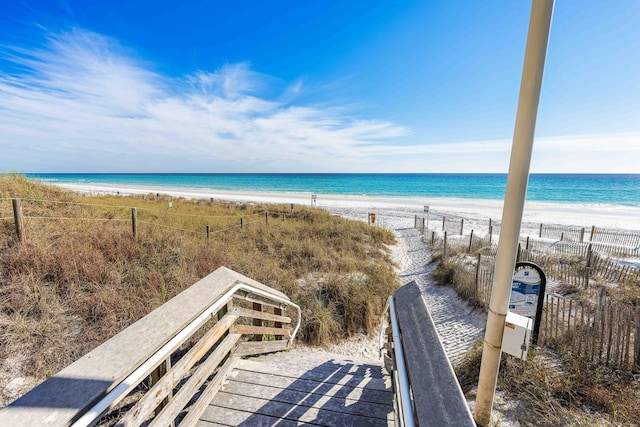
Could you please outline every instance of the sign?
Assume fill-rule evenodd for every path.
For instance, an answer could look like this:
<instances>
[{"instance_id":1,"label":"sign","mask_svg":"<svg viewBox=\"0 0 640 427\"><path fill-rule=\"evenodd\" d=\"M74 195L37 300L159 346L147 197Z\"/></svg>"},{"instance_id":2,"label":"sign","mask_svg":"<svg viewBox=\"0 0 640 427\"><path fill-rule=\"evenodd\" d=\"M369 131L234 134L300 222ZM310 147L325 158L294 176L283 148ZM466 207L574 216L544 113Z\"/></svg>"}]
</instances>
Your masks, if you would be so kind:
<instances>
[{"instance_id":1,"label":"sign","mask_svg":"<svg viewBox=\"0 0 640 427\"><path fill-rule=\"evenodd\" d=\"M512 282L512 286L509 304L509 312L515 313L529 318L534 319L533 336L533 343L536 343L540 325L546 284L546 276L543 270L536 264L529 262L517 262Z\"/></svg>"},{"instance_id":2,"label":"sign","mask_svg":"<svg viewBox=\"0 0 640 427\"><path fill-rule=\"evenodd\" d=\"M313 206L315 206L317 202L317 195L315 194L314 193L311 197L311 202Z\"/></svg>"},{"instance_id":3,"label":"sign","mask_svg":"<svg viewBox=\"0 0 640 427\"><path fill-rule=\"evenodd\" d=\"M424 207L424 211L422 211L426 214L430 213L429 212L429 205L425 205Z\"/></svg>"}]
</instances>

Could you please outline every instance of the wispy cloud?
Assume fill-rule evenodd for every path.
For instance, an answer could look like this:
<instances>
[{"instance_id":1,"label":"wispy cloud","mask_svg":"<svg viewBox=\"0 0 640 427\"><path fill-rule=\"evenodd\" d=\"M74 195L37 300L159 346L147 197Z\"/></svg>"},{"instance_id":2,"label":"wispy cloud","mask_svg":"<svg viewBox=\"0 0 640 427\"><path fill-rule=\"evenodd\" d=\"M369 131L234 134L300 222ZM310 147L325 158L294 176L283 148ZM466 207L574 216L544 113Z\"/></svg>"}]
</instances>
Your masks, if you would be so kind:
<instances>
[{"instance_id":1,"label":"wispy cloud","mask_svg":"<svg viewBox=\"0 0 640 427\"><path fill-rule=\"evenodd\" d=\"M252 69L249 63L226 64L213 71L199 70L179 78L171 78L159 73L114 40L85 30L75 29L50 35L43 47L33 48L0 46L0 170L69 172L73 171L206 172L338 171L419 172L503 172L507 170L511 141L507 139L441 143L423 140L406 127L385 120L360 118L356 111L340 105L328 95L312 104L297 102L309 89L301 79L287 84ZM640 133L558 137L544 137L536 139L532 172L635 172L639 170ZM280 93L274 93L273 87L280 87Z\"/></svg>"},{"instance_id":2,"label":"wispy cloud","mask_svg":"<svg viewBox=\"0 0 640 427\"><path fill-rule=\"evenodd\" d=\"M253 71L248 63L227 64L214 71L198 71L179 79L171 79L152 71L114 41L91 32L77 29L50 36L46 45L39 49L2 48L2 60L17 72L0 74L0 132L4 151L0 168L25 170L204 171L345 170L352 164L362 162L368 146L407 135L408 129L385 121L359 119L337 107L319 107L311 105L291 105L290 98L303 89L301 82L295 82L283 92L289 103L261 96L262 89L272 78Z\"/></svg>"}]
</instances>

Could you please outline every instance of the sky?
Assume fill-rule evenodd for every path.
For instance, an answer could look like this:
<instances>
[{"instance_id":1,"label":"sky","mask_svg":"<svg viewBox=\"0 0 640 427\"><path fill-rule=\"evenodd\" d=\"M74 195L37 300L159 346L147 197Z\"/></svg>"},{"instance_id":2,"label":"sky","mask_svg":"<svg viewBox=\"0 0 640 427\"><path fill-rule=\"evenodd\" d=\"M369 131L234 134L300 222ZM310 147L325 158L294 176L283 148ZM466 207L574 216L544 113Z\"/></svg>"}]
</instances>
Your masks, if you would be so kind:
<instances>
[{"instance_id":1,"label":"sky","mask_svg":"<svg viewBox=\"0 0 640 427\"><path fill-rule=\"evenodd\" d=\"M507 172L531 5L530 1L360 1L312 1L114 0L109 2L58 0L3 0L0 18L0 172L49 173L129 172L133 173L404 172L418 173ZM556 1L539 108L531 173L640 173L640 2L635 0L597 1Z\"/></svg>"}]
</instances>

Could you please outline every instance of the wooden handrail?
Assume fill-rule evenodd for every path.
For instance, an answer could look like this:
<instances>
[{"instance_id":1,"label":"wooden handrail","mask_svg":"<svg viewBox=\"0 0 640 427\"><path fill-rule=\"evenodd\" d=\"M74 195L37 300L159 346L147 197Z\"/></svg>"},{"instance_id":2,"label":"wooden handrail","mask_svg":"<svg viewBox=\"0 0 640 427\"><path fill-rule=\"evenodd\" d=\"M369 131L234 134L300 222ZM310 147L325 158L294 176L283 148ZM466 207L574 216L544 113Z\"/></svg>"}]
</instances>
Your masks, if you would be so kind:
<instances>
[{"instance_id":1,"label":"wooden handrail","mask_svg":"<svg viewBox=\"0 0 640 427\"><path fill-rule=\"evenodd\" d=\"M221 267L143 318L121 332L0 411L0 425L93 425L132 391L141 396L135 405L125 413L110 416L119 417L118 425L136 425L151 420L153 425L165 425L172 422L213 373L217 372L200 398L211 397L217 390L240 356L283 350L289 347L300 325L300 310L286 295L226 268ZM274 340L254 343L247 340L257 333L273 336ZM196 417L195 412L206 407L203 403L190 404L188 420ZM260 310L249 310L244 300L259 301ZM283 309L297 316L297 324L291 330L292 316L283 314ZM246 325L258 317L264 326L257 327ZM196 363L199 368L191 372Z\"/></svg>"},{"instance_id":2,"label":"wooden handrail","mask_svg":"<svg viewBox=\"0 0 640 427\"><path fill-rule=\"evenodd\" d=\"M418 285L413 281L397 290L389 300L386 315L389 319L381 324L380 347L385 359L385 367L392 375L398 413L396 419L400 426L440 426L444 425L467 426L475 426L472 416L454 372L443 347ZM388 339L383 342L384 335Z\"/></svg>"}]
</instances>

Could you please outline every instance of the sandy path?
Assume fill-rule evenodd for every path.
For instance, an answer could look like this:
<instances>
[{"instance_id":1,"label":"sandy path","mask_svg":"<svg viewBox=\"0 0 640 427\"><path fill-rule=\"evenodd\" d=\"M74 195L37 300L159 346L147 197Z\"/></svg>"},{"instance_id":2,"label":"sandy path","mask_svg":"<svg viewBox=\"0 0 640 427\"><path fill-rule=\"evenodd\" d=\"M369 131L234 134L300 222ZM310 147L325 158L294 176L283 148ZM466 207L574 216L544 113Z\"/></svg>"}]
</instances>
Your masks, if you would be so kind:
<instances>
[{"instance_id":1,"label":"sandy path","mask_svg":"<svg viewBox=\"0 0 640 427\"><path fill-rule=\"evenodd\" d=\"M464 353L471 348L476 341L482 338L486 320L486 314L471 307L459 298L453 289L434 285L432 278L432 271L436 265L429 264L431 260L431 252L423 241L419 232L413 228L414 213L399 209L378 209L376 222L393 231L396 236L397 244L391 247L392 257L398 268L398 273L402 285L415 280L423 293L423 297L433 319L446 352L453 365L460 362ZM325 348L331 352L369 358L378 358L377 337L367 337L363 335ZM331 213L358 220L366 220L367 211L364 209L335 207L328 209Z\"/></svg>"},{"instance_id":2,"label":"sandy path","mask_svg":"<svg viewBox=\"0 0 640 427\"><path fill-rule=\"evenodd\" d=\"M428 264L431 260L431 253L423 241L419 231L412 228L395 229L395 232L399 243L393 247L393 258L400 268L399 276L403 284L414 280L422 291L423 298L435 324L446 352L452 364L456 365L461 361L463 356L474 344L477 340L483 338L486 321L486 314L469 306L465 301L461 300L452 288L448 287L437 286L432 278L432 274L435 264Z\"/></svg>"}]
</instances>

